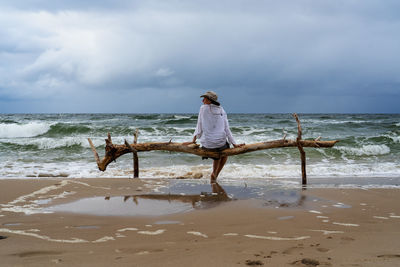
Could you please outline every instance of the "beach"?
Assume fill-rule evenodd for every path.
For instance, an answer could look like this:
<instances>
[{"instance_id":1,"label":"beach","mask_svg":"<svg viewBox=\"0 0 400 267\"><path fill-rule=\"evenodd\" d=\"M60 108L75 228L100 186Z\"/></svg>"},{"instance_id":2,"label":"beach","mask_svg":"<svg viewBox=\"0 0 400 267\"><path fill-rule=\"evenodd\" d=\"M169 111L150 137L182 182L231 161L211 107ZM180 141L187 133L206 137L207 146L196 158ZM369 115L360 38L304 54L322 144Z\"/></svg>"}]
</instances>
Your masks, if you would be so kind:
<instances>
[{"instance_id":1,"label":"beach","mask_svg":"<svg viewBox=\"0 0 400 267\"><path fill-rule=\"evenodd\" d=\"M0 2L0 154L0 266L132 266L145 267L316 266L375 267L400 265L400 59L399 48L400 1L159 1L39 1L5 0Z\"/></svg>"},{"instance_id":2,"label":"beach","mask_svg":"<svg viewBox=\"0 0 400 267\"><path fill-rule=\"evenodd\" d=\"M0 179L0 220L1 266L220 266L395 266L400 264L399 237L400 209L398 205L400 198L399 188L331 187L308 187L294 186L290 189L277 187L273 190L266 190L253 185L231 185L222 183L212 186L206 181L159 179L82 179L43 178L39 179Z\"/></svg>"},{"instance_id":3,"label":"beach","mask_svg":"<svg viewBox=\"0 0 400 267\"><path fill-rule=\"evenodd\" d=\"M322 140L341 140L332 149L306 148L307 168L307 186L302 188L299 152L296 148L271 149L230 157L216 184L210 185L209 180L212 162L190 154L159 151L139 153L140 179L132 179L132 156L127 155L110 164L104 173L98 170L87 138L91 138L101 158L104 154L104 138L110 133L114 144L123 144L125 140L133 140L133 133L139 128L138 143L155 142L183 142L191 140L198 114L2 114L0 118L0 218L1 266L299 266L395 266L400 264L400 215L399 114L300 114L303 130L303 139L310 140L322 135ZM281 139L287 133L287 139L296 139L298 126L290 114L232 114L229 118L232 131L238 143L252 143Z\"/></svg>"}]
</instances>

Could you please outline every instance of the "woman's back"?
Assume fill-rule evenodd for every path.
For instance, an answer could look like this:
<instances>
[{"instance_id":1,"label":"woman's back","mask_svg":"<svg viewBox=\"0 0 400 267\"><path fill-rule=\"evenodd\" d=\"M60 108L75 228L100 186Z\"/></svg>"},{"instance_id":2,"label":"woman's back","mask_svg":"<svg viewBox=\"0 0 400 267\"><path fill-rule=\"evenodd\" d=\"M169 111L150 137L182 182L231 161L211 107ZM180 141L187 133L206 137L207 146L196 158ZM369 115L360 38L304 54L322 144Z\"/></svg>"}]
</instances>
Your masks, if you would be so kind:
<instances>
[{"instance_id":1,"label":"woman's back","mask_svg":"<svg viewBox=\"0 0 400 267\"><path fill-rule=\"evenodd\" d=\"M226 144L227 135L226 130L226 114L223 108L220 106L210 104L208 105L202 105L200 109L199 116L199 121L198 126L201 128L197 130L199 131L201 138L201 143L204 147L211 148L215 148L223 146Z\"/></svg>"}]
</instances>

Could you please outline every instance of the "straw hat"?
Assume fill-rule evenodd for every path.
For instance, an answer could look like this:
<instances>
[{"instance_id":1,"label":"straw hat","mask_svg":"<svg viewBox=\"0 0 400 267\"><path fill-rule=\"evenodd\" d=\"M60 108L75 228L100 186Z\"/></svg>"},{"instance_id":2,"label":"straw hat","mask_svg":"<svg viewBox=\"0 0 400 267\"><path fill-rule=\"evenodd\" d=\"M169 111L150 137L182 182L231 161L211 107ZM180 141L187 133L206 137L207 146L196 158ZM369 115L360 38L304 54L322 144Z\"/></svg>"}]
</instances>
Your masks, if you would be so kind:
<instances>
[{"instance_id":1,"label":"straw hat","mask_svg":"<svg viewBox=\"0 0 400 267\"><path fill-rule=\"evenodd\" d=\"M205 97L209 99L212 103L213 104L220 106L219 105L221 104L218 101L218 97L216 93L212 91L207 91L206 93L200 96L201 97Z\"/></svg>"}]
</instances>

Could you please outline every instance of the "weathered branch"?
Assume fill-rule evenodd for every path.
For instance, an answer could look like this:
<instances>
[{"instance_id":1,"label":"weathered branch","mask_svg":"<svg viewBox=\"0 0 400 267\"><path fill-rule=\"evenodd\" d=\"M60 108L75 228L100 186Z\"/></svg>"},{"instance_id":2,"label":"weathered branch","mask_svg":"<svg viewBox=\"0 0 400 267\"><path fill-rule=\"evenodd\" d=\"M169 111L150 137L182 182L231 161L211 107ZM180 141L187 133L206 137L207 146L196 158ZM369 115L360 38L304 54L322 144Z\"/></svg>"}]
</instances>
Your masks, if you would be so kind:
<instances>
[{"instance_id":1,"label":"weathered branch","mask_svg":"<svg viewBox=\"0 0 400 267\"><path fill-rule=\"evenodd\" d=\"M137 150L128 143L126 139L124 140L124 144L128 147L131 152L136 153L137 153Z\"/></svg>"},{"instance_id":2,"label":"weathered branch","mask_svg":"<svg viewBox=\"0 0 400 267\"><path fill-rule=\"evenodd\" d=\"M139 160L137 151L133 151L133 157L134 173L134 178L138 178L139 176ZM134 136L134 144L137 144L138 136L138 129L136 129Z\"/></svg>"},{"instance_id":3,"label":"weathered branch","mask_svg":"<svg viewBox=\"0 0 400 267\"><path fill-rule=\"evenodd\" d=\"M221 152L215 152L204 150L197 144L184 145L183 143L165 142L154 142L134 144L129 145L138 152L142 152L156 150L163 150L168 151L188 153L204 157L217 158L224 156L231 156L260 150L287 147L297 147L297 141L288 139L283 140L277 140L257 143L249 144L236 148L232 148L226 149ZM131 153L131 149L127 145L107 144L106 145L106 153L103 159L97 163L99 170L105 171L109 163L113 161L124 154ZM331 141L300 140L302 147L328 148L333 146L338 142L337 140Z\"/></svg>"},{"instance_id":4,"label":"weathered branch","mask_svg":"<svg viewBox=\"0 0 400 267\"><path fill-rule=\"evenodd\" d=\"M302 183L303 185L307 184L306 173L306 157L305 152L303 148L303 146L301 142L302 136L302 131L300 121L297 114L295 113L292 115L295 117L298 127L298 135L296 140L297 146L300 152L301 158L301 163L302 179Z\"/></svg>"},{"instance_id":5,"label":"weathered branch","mask_svg":"<svg viewBox=\"0 0 400 267\"><path fill-rule=\"evenodd\" d=\"M93 144L91 139L89 137L88 139L89 143L94 154L95 159L98 165L100 165L101 164L99 156L96 150L94 145Z\"/></svg>"},{"instance_id":6,"label":"weathered branch","mask_svg":"<svg viewBox=\"0 0 400 267\"><path fill-rule=\"evenodd\" d=\"M219 152L215 152L202 149L198 144L176 143L170 141L168 142L152 142L139 144L137 143L138 131L134 134L134 143L130 144L125 140L125 145L116 145L112 143L110 132L105 140L106 144L104 157L101 161L97 152L90 138L88 140L94 154L99 170L105 171L108 165L119 157L127 153L133 153L134 165L134 177L138 177L139 173L138 157L137 153L146 151L159 150L188 153L204 157L213 158L219 158L225 156L230 156L242 154L255 151L268 149L290 147L296 147L299 149L301 156L302 182L303 186L307 183L306 178L306 157L303 147L326 148L333 147L339 140L327 141L320 141L320 136L314 140L302 140L302 131L299 119L296 113L292 114L296 120L298 128L298 137L294 140L286 139L286 132L282 139L264 142L249 144L235 148L229 148Z\"/></svg>"}]
</instances>

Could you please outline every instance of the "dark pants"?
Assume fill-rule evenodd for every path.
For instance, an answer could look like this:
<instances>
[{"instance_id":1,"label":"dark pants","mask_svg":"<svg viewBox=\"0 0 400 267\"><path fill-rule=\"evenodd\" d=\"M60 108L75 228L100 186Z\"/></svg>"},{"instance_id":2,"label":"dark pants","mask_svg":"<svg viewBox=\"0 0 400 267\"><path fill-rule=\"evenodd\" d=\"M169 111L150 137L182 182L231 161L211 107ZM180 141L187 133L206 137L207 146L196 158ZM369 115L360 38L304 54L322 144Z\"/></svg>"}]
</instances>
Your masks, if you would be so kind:
<instances>
[{"instance_id":1,"label":"dark pants","mask_svg":"<svg viewBox=\"0 0 400 267\"><path fill-rule=\"evenodd\" d=\"M212 152L220 152L228 148L230 148L228 141L227 143L226 141L225 145L217 148L210 148L202 147L202 149ZM202 157L203 161L205 159L208 159L208 157ZM211 158L214 160L218 160L220 158Z\"/></svg>"}]
</instances>

